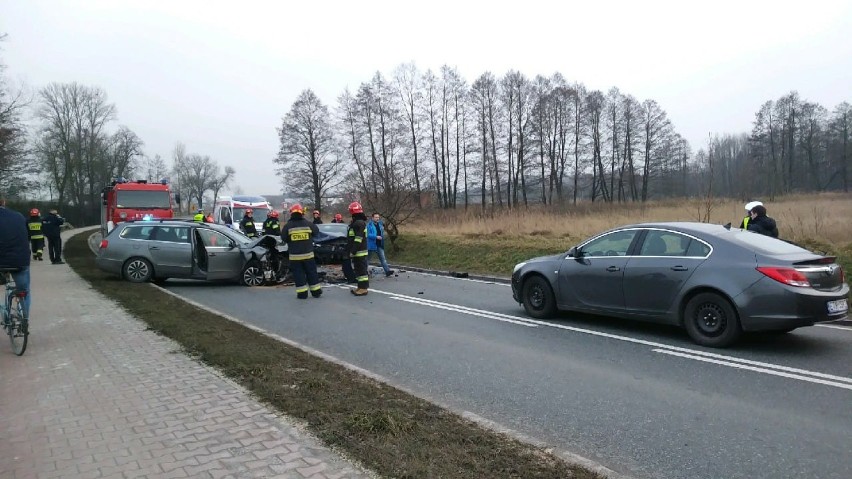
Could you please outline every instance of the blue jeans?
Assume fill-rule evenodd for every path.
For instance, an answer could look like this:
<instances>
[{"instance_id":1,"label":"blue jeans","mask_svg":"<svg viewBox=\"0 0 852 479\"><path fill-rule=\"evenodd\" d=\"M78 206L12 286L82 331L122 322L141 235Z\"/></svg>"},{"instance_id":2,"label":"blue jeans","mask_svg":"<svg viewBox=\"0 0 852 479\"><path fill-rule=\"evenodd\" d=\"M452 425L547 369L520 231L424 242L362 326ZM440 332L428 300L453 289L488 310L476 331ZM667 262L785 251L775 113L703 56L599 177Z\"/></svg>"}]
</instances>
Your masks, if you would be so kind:
<instances>
[{"instance_id":1,"label":"blue jeans","mask_svg":"<svg viewBox=\"0 0 852 479\"><path fill-rule=\"evenodd\" d=\"M24 309L28 319L32 293L30 289L30 267L25 267L19 272L11 274L16 285L16 291L26 291L27 295L24 301Z\"/></svg>"},{"instance_id":2,"label":"blue jeans","mask_svg":"<svg viewBox=\"0 0 852 479\"><path fill-rule=\"evenodd\" d=\"M379 247L375 250L368 250L368 264L372 258L373 254L377 255L383 268L386 275L390 273L390 268L386 260L384 249Z\"/></svg>"}]
</instances>

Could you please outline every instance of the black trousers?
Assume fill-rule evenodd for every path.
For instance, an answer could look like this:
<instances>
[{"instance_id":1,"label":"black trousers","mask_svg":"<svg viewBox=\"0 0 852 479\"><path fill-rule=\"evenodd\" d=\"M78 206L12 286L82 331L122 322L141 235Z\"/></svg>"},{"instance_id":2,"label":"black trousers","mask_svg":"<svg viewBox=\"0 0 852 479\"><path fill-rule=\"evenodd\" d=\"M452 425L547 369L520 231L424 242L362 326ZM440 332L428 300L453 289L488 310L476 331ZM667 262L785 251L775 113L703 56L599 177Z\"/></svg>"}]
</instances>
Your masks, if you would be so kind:
<instances>
[{"instance_id":1,"label":"black trousers","mask_svg":"<svg viewBox=\"0 0 852 479\"><path fill-rule=\"evenodd\" d=\"M357 256L352 259L357 282L357 287L360 289L368 289L369 285L368 264L366 255L362 256Z\"/></svg>"},{"instance_id":2,"label":"black trousers","mask_svg":"<svg viewBox=\"0 0 852 479\"><path fill-rule=\"evenodd\" d=\"M62 250L62 241L61 236L46 236L48 245L49 256L52 263L58 262L62 260L61 256Z\"/></svg>"},{"instance_id":3,"label":"black trousers","mask_svg":"<svg viewBox=\"0 0 852 479\"><path fill-rule=\"evenodd\" d=\"M356 278L352 263L352 258L345 258L341 264L342 272L344 276L346 281L351 283L356 281Z\"/></svg>"},{"instance_id":4,"label":"black trousers","mask_svg":"<svg viewBox=\"0 0 852 479\"><path fill-rule=\"evenodd\" d=\"M45 239L41 238L36 239L30 239L31 245L31 250L34 258L37 257L41 257L43 253Z\"/></svg>"},{"instance_id":5,"label":"black trousers","mask_svg":"<svg viewBox=\"0 0 852 479\"><path fill-rule=\"evenodd\" d=\"M308 260L290 260L289 265L291 271L294 279L297 295L300 298L307 298L309 290L311 295L318 298L322 292L317 271L317 267L314 259Z\"/></svg>"}]
</instances>

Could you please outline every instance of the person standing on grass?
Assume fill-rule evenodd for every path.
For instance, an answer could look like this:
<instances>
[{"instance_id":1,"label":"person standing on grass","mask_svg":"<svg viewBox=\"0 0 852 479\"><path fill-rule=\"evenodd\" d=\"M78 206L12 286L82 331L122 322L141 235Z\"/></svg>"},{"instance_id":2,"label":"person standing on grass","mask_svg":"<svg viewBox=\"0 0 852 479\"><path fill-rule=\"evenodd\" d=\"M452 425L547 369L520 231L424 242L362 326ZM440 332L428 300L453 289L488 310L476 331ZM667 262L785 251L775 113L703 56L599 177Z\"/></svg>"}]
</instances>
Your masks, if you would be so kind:
<instances>
[{"instance_id":1,"label":"person standing on grass","mask_svg":"<svg viewBox=\"0 0 852 479\"><path fill-rule=\"evenodd\" d=\"M10 268L16 268L20 270L12 274L17 290L27 292L24 302L25 313L29 315L31 299L30 288L30 254L27 223L23 215L15 211L6 209L6 199L0 196L0 266Z\"/></svg>"},{"instance_id":2,"label":"person standing on grass","mask_svg":"<svg viewBox=\"0 0 852 479\"><path fill-rule=\"evenodd\" d=\"M62 250L61 227L66 221L61 217L56 209L52 209L47 217L43 221L43 232L47 240L50 260L52 264L65 264L62 260Z\"/></svg>"},{"instance_id":3,"label":"person standing on grass","mask_svg":"<svg viewBox=\"0 0 852 479\"><path fill-rule=\"evenodd\" d=\"M752 207L750 214L750 220L748 223L747 230L776 238L778 238L779 234L775 220L767 216L767 210L762 204Z\"/></svg>"},{"instance_id":4,"label":"person standing on grass","mask_svg":"<svg viewBox=\"0 0 852 479\"><path fill-rule=\"evenodd\" d=\"M393 275L394 271L390 269L385 257L384 246L384 227L379 213L373 213L372 218L367 225L367 241L368 249L367 262L369 263L371 258L374 253L378 256L386 277Z\"/></svg>"},{"instance_id":5,"label":"person standing on grass","mask_svg":"<svg viewBox=\"0 0 852 479\"><path fill-rule=\"evenodd\" d=\"M763 203L759 201L751 201L745 205L746 215L743 219L739 228L742 229L748 229L748 225L751 220L751 212L754 207L759 206L763 206Z\"/></svg>"}]
</instances>

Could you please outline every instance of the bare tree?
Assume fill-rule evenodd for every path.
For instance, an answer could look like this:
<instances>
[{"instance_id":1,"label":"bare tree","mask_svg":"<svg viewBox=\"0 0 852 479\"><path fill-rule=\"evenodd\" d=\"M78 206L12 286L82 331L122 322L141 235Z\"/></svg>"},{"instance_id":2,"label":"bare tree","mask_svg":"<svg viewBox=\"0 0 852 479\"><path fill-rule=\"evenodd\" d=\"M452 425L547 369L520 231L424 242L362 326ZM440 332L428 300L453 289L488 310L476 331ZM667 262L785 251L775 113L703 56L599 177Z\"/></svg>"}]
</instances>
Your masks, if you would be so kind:
<instances>
[{"instance_id":1,"label":"bare tree","mask_svg":"<svg viewBox=\"0 0 852 479\"><path fill-rule=\"evenodd\" d=\"M117 173L109 160L109 137L105 128L115 117L115 106L107 102L106 94L102 89L76 84L58 84L54 83L42 89L39 93L41 103L36 115L42 122L40 130L40 139L37 151L43 167L48 173L56 189L60 204L65 204L69 196L76 205L94 205L102 187Z\"/></svg>"},{"instance_id":2,"label":"bare tree","mask_svg":"<svg viewBox=\"0 0 852 479\"><path fill-rule=\"evenodd\" d=\"M215 172L210 183L210 189L213 194L213 201L215 202L219 195L219 193L222 189L227 187L233 180L236 172L234 168L230 166L225 166L223 171L220 174L218 163L215 166Z\"/></svg>"},{"instance_id":3,"label":"bare tree","mask_svg":"<svg viewBox=\"0 0 852 479\"><path fill-rule=\"evenodd\" d=\"M122 125L112 136L110 140L110 153L107 158L109 171L116 176L123 177L132 175L135 170L139 167L138 161L143 155L143 149L144 143L132 130Z\"/></svg>"},{"instance_id":4,"label":"bare tree","mask_svg":"<svg viewBox=\"0 0 852 479\"><path fill-rule=\"evenodd\" d=\"M215 178L218 168L217 164L211 160L209 156L204 156L197 154L191 154L186 156L182 164L183 172L182 170L183 177L189 197L197 200L197 208L203 208L203 197L205 193L211 189L212 180Z\"/></svg>"},{"instance_id":5,"label":"bare tree","mask_svg":"<svg viewBox=\"0 0 852 479\"><path fill-rule=\"evenodd\" d=\"M27 153L26 130L21 120L21 116L26 103L20 90L13 92L4 74L5 65L0 59L0 192L12 196L23 190L25 185L24 173L28 170ZM0 41L4 40L6 34L0 35Z\"/></svg>"},{"instance_id":6,"label":"bare tree","mask_svg":"<svg viewBox=\"0 0 852 479\"><path fill-rule=\"evenodd\" d=\"M279 153L275 161L279 166L279 172L286 186L301 192L306 190L313 195L315 208L321 207L323 198L342 181L341 169L343 157L336 153L331 121L328 109L320 100L312 90L308 89L301 93L283 119L282 126L278 130L280 141Z\"/></svg>"},{"instance_id":7,"label":"bare tree","mask_svg":"<svg viewBox=\"0 0 852 479\"><path fill-rule=\"evenodd\" d=\"M169 170L165 162L159 154L156 154L153 158L147 157L142 166L142 170L143 174L148 181L151 182L159 181L166 178L169 174Z\"/></svg>"}]
</instances>

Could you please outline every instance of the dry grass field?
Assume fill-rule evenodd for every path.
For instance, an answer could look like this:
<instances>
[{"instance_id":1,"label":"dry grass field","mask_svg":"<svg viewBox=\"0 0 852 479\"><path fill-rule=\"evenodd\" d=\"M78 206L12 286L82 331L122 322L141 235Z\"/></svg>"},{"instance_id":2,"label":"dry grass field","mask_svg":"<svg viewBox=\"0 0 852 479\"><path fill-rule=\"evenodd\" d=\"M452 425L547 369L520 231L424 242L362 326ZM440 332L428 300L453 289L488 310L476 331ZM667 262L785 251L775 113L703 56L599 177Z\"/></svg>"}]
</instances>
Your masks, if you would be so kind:
<instances>
[{"instance_id":1,"label":"dry grass field","mask_svg":"<svg viewBox=\"0 0 852 479\"><path fill-rule=\"evenodd\" d=\"M702 201L694 200L668 200L657 202L616 204L584 203L558 211L535 207L523 210L497 212L492 216L483 214L477 209L442 212L425 215L416 221L402 228L402 233L449 236L474 237L496 236L511 237L542 236L552 238L582 239L610 228L631 223L665 221L700 221L708 208ZM777 220L781 237L794 241L809 239L836 245L845 245L852 241L852 194L831 194L791 196L764 202L768 210L768 215ZM712 206L709 222L723 224L731 221L736 227L745 215L744 202L731 200L716 200Z\"/></svg>"},{"instance_id":2,"label":"dry grass field","mask_svg":"<svg viewBox=\"0 0 852 479\"><path fill-rule=\"evenodd\" d=\"M431 212L402 227L395 251L388 251L392 262L440 269L495 274L508 276L515 263L534 256L565 251L583 239L613 227L633 223L667 221L701 221L707 213L706 203L698 200L667 200L647 203L607 204L586 202L560 210L535 207L483 215L479 209ZM771 201L763 199L769 215L777 221L781 237L820 251L838 255L847 270L852 264L852 194L828 194L788 196ZM736 227L745 215L743 201L721 199L713 201L708 222L723 224L730 222Z\"/></svg>"}]
</instances>

